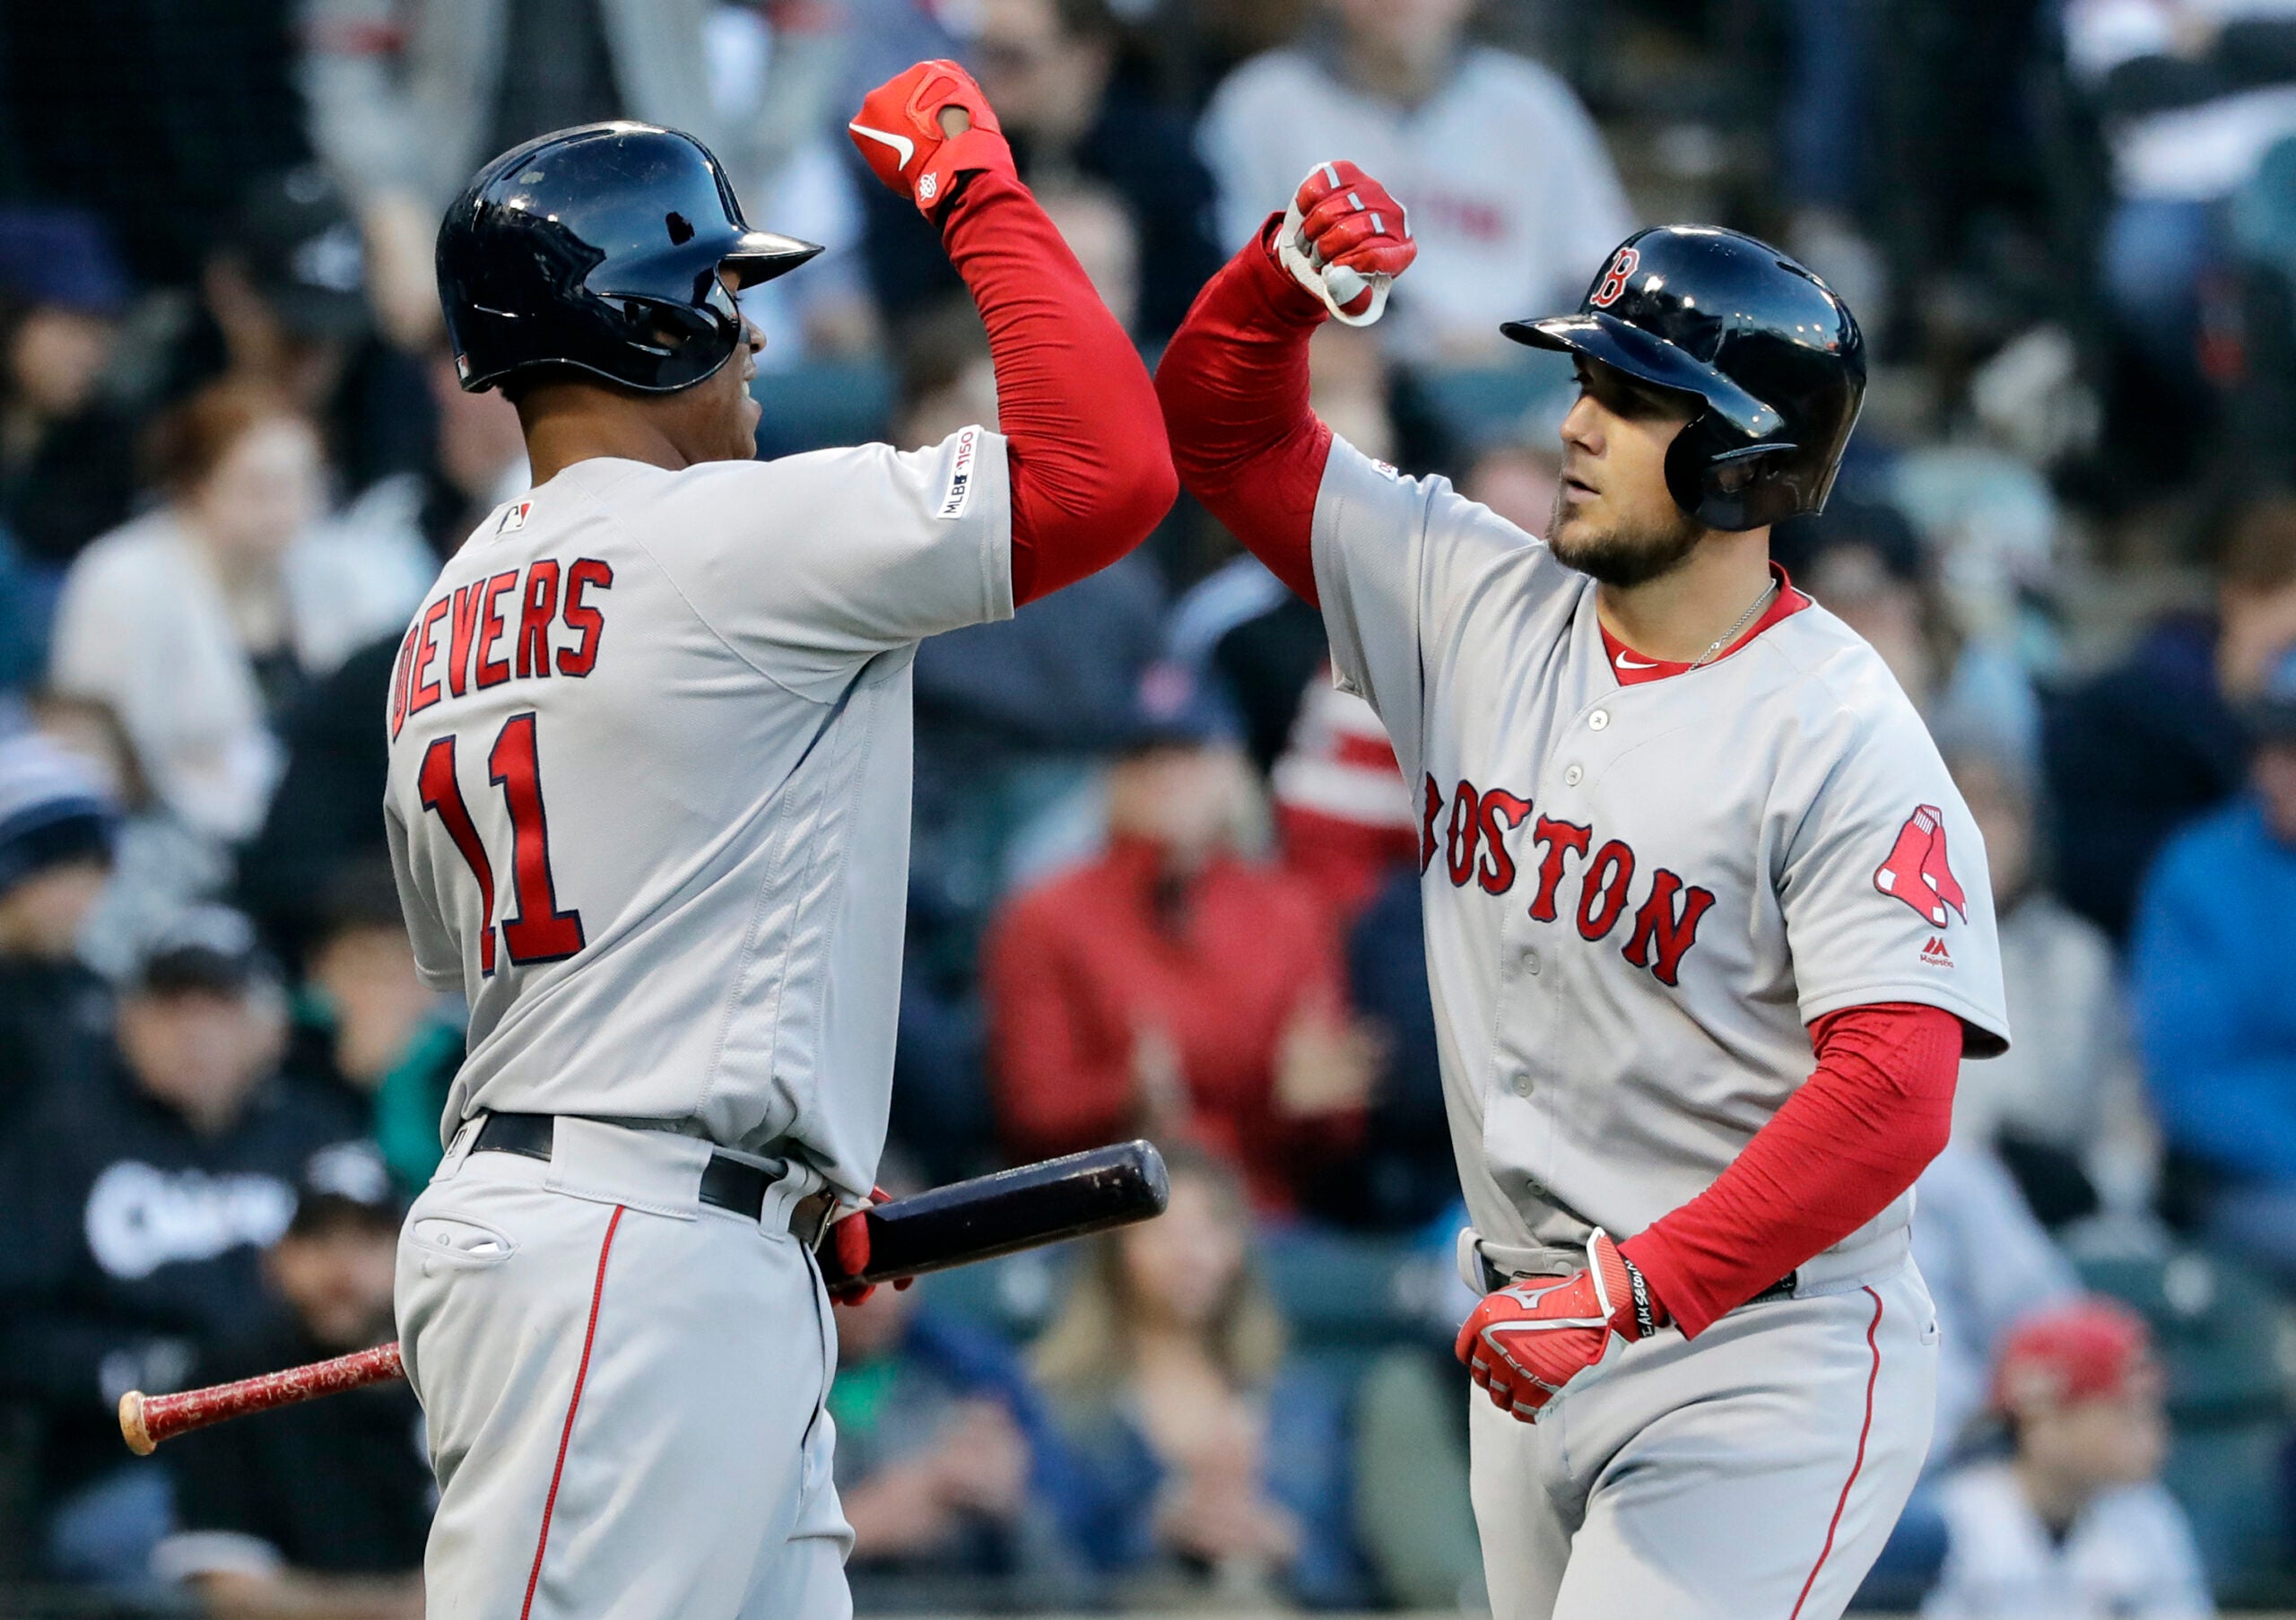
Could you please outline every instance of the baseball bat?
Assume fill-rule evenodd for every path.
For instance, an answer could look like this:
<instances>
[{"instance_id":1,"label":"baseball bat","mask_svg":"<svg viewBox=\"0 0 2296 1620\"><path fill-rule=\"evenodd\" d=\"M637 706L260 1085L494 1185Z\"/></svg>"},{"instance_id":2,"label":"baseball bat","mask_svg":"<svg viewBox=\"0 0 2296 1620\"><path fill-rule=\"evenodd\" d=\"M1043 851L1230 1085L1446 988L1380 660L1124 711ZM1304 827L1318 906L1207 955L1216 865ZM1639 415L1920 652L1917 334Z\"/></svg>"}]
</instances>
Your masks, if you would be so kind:
<instances>
[{"instance_id":1,"label":"baseball bat","mask_svg":"<svg viewBox=\"0 0 2296 1620\"><path fill-rule=\"evenodd\" d=\"M1152 1144L1136 1139L976 1178L873 1206L865 1213L871 1236L871 1266L857 1278L831 1273L824 1256L825 1280L833 1287L887 1282L1001 1257L1144 1220L1162 1212L1170 1195L1165 1165ZM213 1386L152 1397L133 1389L121 1397L117 1413L124 1440L136 1455L148 1455L169 1438L219 1422L404 1376L398 1345L394 1342L335 1358Z\"/></svg>"}]
</instances>

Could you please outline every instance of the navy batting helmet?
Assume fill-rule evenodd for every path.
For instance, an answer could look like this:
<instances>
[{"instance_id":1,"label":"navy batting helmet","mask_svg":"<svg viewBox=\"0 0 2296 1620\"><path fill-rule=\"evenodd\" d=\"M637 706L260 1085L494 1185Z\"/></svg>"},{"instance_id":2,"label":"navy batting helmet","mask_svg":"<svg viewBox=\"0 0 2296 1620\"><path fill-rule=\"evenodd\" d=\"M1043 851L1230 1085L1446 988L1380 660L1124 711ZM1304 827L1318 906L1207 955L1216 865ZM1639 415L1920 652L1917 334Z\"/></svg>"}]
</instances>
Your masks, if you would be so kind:
<instances>
[{"instance_id":1,"label":"navy batting helmet","mask_svg":"<svg viewBox=\"0 0 2296 1620\"><path fill-rule=\"evenodd\" d=\"M559 131L516 147L486 165L447 212L437 244L437 274L462 388L477 392L533 368L566 366L642 392L669 392L696 384L718 371L741 345L741 319L719 272L744 289L793 270L821 250L817 246L749 227L718 160L690 135L642 123L613 121Z\"/></svg>"},{"instance_id":2,"label":"navy batting helmet","mask_svg":"<svg viewBox=\"0 0 2296 1620\"><path fill-rule=\"evenodd\" d=\"M1711 528L1744 531L1822 509L1862 403L1866 377L1862 336L1848 306L1813 274L1776 248L1741 233L1711 227L1670 226L1639 231L1617 248L1590 287L1577 315L1502 325L1504 335L1527 345L1582 354L1658 388L1693 396L1703 405L1670 447L1665 473L1676 504Z\"/></svg>"}]
</instances>

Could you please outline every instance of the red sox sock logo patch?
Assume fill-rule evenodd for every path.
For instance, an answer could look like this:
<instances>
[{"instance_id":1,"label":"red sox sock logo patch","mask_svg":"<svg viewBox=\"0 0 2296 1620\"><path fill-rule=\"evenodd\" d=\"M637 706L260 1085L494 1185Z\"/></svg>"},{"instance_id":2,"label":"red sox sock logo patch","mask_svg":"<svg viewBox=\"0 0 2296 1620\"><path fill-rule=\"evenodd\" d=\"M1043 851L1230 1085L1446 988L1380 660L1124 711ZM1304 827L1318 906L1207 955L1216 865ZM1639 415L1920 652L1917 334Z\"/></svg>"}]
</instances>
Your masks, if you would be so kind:
<instances>
[{"instance_id":1,"label":"red sox sock logo patch","mask_svg":"<svg viewBox=\"0 0 2296 1620\"><path fill-rule=\"evenodd\" d=\"M1890 854L1874 875L1874 886L1882 893L1901 900L1932 925L1943 929L1948 920L1948 908L1966 920L1966 895L1948 865L1945 833L1938 806L1923 805L1916 809L1900 829Z\"/></svg>"}]
</instances>

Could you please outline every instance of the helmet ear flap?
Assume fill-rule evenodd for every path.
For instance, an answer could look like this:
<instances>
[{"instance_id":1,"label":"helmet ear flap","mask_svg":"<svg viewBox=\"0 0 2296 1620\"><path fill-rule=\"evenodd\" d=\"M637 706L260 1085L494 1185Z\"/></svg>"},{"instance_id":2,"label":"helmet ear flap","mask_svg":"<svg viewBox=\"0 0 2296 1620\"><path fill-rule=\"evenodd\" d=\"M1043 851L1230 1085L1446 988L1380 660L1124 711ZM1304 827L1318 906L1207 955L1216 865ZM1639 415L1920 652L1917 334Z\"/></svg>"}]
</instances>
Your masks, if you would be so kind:
<instances>
[{"instance_id":1,"label":"helmet ear flap","mask_svg":"<svg viewBox=\"0 0 2296 1620\"><path fill-rule=\"evenodd\" d=\"M690 382L713 374L738 347L738 324L708 304L692 307L657 299L606 296L600 300L619 316L624 342L666 362L670 375L687 374Z\"/></svg>"},{"instance_id":2,"label":"helmet ear flap","mask_svg":"<svg viewBox=\"0 0 2296 1620\"><path fill-rule=\"evenodd\" d=\"M1796 491L1779 479L1799 449L1792 441L1761 440L1751 443L1708 410L1685 425L1669 447L1664 469L1669 492L1678 506L1709 528L1735 532L1762 527L1802 510Z\"/></svg>"}]
</instances>

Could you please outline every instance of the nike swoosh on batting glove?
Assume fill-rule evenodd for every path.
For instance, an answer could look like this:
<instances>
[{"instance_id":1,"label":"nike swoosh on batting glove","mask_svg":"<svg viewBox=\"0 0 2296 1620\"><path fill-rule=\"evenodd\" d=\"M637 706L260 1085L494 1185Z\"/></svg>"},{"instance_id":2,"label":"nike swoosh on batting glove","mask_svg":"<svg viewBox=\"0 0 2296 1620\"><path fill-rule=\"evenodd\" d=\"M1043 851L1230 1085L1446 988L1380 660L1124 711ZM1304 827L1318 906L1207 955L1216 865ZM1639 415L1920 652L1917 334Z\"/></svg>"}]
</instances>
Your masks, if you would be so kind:
<instances>
[{"instance_id":1,"label":"nike swoosh on batting glove","mask_svg":"<svg viewBox=\"0 0 2296 1620\"><path fill-rule=\"evenodd\" d=\"M1406 210L1382 184L1345 160L1320 163L1298 187L1276 236L1277 256L1283 267L1345 324L1367 326L1379 319L1393 280L1414 261L1418 248L1409 231Z\"/></svg>"},{"instance_id":2,"label":"nike swoosh on batting glove","mask_svg":"<svg viewBox=\"0 0 2296 1620\"><path fill-rule=\"evenodd\" d=\"M936 59L919 63L869 91L848 133L877 179L897 193L909 197L936 225L964 173L990 170L1017 179L1012 153L986 97L970 74L953 61ZM952 136L944 132L940 114L952 108L963 109L970 126Z\"/></svg>"},{"instance_id":3,"label":"nike swoosh on batting glove","mask_svg":"<svg viewBox=\"0 0 2296 1620\"><path fill-rule=\"evenodd\" d=\"M1484 1296L1459 1331L1454 1352L1494 1403L1525 1423L1532 1423L1570 1380L1602 1360L1613 1337L1638 1341L1664 1326L1667 1318L1640 1275L1605 1232L1597 1230L1588 1241L1588 1267L1564 1277L1520 1281Z\"/></svg>"}]
</instances>

